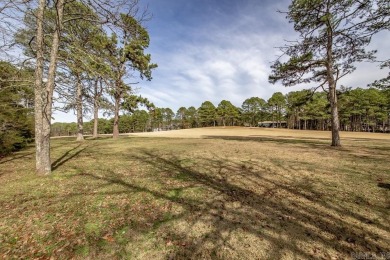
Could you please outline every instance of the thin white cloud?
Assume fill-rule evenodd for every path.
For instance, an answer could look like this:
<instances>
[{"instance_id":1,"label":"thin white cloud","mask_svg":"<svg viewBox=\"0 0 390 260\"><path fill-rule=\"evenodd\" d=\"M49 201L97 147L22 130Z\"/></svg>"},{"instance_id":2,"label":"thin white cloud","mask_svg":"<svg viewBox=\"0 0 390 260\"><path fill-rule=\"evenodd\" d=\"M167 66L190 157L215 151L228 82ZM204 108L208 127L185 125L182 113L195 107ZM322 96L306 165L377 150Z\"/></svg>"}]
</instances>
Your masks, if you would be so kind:
<instances>
[{"instance_id":1,"label":"thin white cloud","mask_svg":"<svg viewBox=\"0 0 390 260\"><path fill-rule=\"evenodd\" d=\"M175 110L182 106L194 106L199 107L202 102L209 100L216 105L223 99L229 100L238 107L245 99L254 96L260 96L267 99L272 94L269 90L268 76L270 72L270 62L277 57L278 51L274 46L278 46L283 40L282 35L276 34L269 29L259 28L250 15L243 18L237 17L238 23L235 27L226 27L214 24L206 27L201 31L197 29L197 35L193 38L200 38L197 42L186 42L173 52L159 52L157 62L162 69L155 72L153 81L142 89L142 93L151 100L158 100L157 96L153 89L163 89L172 96L179 97L172 103L163 103L155 102L157 106L170 107ZM272 86L274 91L280 91L281 86ZM189 94L183 96L183 91Z\"/></svg>"},{"instance_id":2,"label":"thin white cloud","mask_svg":"<svg viewBox=\"0 0 390 260\"><path fill-rule=\"evenodd\" d=\"M176 20L169 20L177 16L181 10L174 10L176 1L168 1L167 7L161 2L151 1L150 6L155 3L158 7L155 12L155 20L150 21L151 46L149 51L152 55L152 60L160 66L153 73L153 80L149 82L142 82L139 94L143 95L160 107L168 107L175 111L182 106L188 107L192 106L199 107L203 101L209 100L216 105L223 99L230 100L235 106L240 106L245 99L256 95L267 100L273 93L278 91L285 93L307 87L314 87L311 85L286 88L279 84L271 85L268 81L268 76L271 72L270 65L281 53L276 47L284 45L286 40L297 40L297 33L293 31L292 25L285 19L285 15L276 12L276 10L287 10L289 1L246 1L247 5L238 5L237 10L234 15L224 12L223 8L207 11L215 15L203 21L185 21L181 23ZM377 65L365 63L358 65L356 72L344 78L340 83L347 86L358 87L366 87L368 83L385 76L388 72L384 70L379 70ZM371 47L379 49L378 57L382 59L390 58L390 50L386 45L390 40L390 36L387 32L374 37ZM180 8L184 8L185 3L180 2ZM168 21L171 24L161 24Z\"/></svg>"}]
</instances>

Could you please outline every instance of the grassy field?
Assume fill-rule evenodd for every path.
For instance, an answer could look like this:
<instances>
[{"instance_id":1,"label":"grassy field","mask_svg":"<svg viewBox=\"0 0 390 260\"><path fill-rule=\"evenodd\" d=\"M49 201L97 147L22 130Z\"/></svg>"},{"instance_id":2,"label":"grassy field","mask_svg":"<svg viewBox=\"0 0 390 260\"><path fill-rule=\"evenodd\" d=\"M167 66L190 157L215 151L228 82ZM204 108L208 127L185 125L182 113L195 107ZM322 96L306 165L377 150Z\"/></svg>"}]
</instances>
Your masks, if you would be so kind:
<instances>
[{"instance_id":1,"label":"grassy field","mask_svg":"<svg viewBox=\"0 0 390 260\"><path fill-rule=\"evenodd\" d=\"M166 132L133 134L115 141L107 137L78 143L72 138L52 139L53 175L41 178L34 174L34 147L29 148L0 160L0 258L61 259L76 258L121 259L343 259L371 254L390 256L390 135L367 133L342 133L343 148L330 148L330 132L320 132L266 129L236 128L209 128Z\"/></svg>"}]
</instances>

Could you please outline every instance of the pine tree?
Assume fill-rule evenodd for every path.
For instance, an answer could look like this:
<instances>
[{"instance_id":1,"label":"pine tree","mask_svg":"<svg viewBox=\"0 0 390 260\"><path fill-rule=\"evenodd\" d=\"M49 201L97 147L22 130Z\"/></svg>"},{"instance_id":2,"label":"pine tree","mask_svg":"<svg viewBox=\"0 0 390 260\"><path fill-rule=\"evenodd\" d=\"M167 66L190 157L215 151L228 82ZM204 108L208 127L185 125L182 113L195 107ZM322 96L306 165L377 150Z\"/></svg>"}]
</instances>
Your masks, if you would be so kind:
<instances>
[{"instance_id":1,"label":"pine tree","mask_svg":"<svg viewBox=\"0 0 390 260\"><path fill-rule=\"evenodd\" d=\"M312 82L317 84L317 88L327 86L331 110L332 124L332 146L340 146L338 104L336 92L338 80L355 70L354 63L374 59L374 51L366 51L366 47L370 43L372 35L382 29L377 23L383 19L383 14L372 12L379 0L352 1L348 0L293 0L286 15L290 22L294 23L294 29L301 34L299 40L280 48L289 58L286 62L281 58L272 65L273 71L269 78L271 84L280 81L286 86L291 86L299 84Z\"/></svg>"}]
</instances>

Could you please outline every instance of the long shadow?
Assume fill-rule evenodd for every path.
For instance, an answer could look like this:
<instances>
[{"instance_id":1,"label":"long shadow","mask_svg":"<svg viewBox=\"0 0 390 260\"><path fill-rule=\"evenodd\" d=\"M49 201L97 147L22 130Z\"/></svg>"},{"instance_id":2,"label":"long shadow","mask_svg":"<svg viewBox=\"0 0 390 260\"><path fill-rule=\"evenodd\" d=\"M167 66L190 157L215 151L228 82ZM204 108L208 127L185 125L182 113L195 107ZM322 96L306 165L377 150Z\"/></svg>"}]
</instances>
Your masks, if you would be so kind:
<instances>
[{"instance_id":1,"label":"long shadow","mask_svg":"<svg viewBox=\"0 0 390 260\"><path fill-rule=\"evenodd\" d=\"M248 136L250 137L242 136L204 136L204 138L209 139L218 139L232 141L241 141L245 142L249 141L252 142L269 142L279 144L295 144L293 145L299 144L303 144L311 148L321 149L325 149L336 150L334 149L343 150L348 150L343 147L331 147L329 142L322 141L318 140L319 141L313 141L309 139L305 138L297 138L299 137L290 138L283 136L278 137L256 136Z\"/></svg>"},{"instance_id":2,"label":"long shadow","mask_svg":"<svg viewBox=\"0 0 390 260\"><path fill-rule=\"evenodd\" d=\"M367 246L378 249L378 245L374 242L370 244L359 235L358 228L350 223L344 222L340 219L336 218L327 212L305 205L301 205L297 204L292 206L288 205L281 206L277 201L274 201L266 196L267 193L260 195L252 191L230 183L223 179L218 179L183 167L178 164L174 157L168 159L160 158L155 154L149 152L145 152L149 157L148 163L160 168L164 165L172 171L179 171L189 176L192 180L218 191L227 196L227 200L233 200L241 202L242 204L250 207L256 211L267 212L268 217L272 218L292 215L296 220L293 225L303 230L310 231L301 223L309 223L322 231L333 234L338 239L346 238L352 245L351 246L343 245L341 240L337 249L346 254L353 252L353 246L358 246L365 248L371 248ZM321 199L319 194L313 191L307 190L304 192L300 192L291 187L276 183L261 177L257 173L256 177L264 183L270 183L278 189L294 195L315 205L319 204L330 210L336 209L325 203L321 203ZM331 241L320 237L315 240L326 245L330 248L335 244ZM307 257L298 247L294 247L285 245L302 256ZM373 233L366 231L367 236L376 237ZM252 219L249 213L245 218ZM288 234L293 238L297 234ZM322 217L317 218L317 216L322 214ZM255 230L255 227L247 228ZM360 218L355 215L355 219ZM386 227L385 231L388 231L388 227ZM267 239L273 240L271 237ZM293 224L290 221L289 225Z\"/></svg>"},{"instance_id":3,"label":"long shadow","mask_svg":"<svg viewBox=\"0 0 390 260\"><path fill-rule=\"evenodd\" d=\"M64 153L62 156L55 160L52 164L52 169L53 171L57 169L65 163L73 158L78 156L81 153L86 150L89 146L84 147L76 152L72 153L74 151L78 149L81 145L82 144L78 144L77 146L72 148Z\"/></svg>"},{"instance_id":4,"label":"long shadow","mask_svg":"<svg viewBox=\"0 0 390 260\"><path fill-rule=\"evenodd\" d=\"M383 183L381 182L376 185L381 188L390 190L390 183Z\"/></svg>"},{"instance_id":5,"label":"long shadow","mask_svg":"<svg viewBox=\"0 0 390 260\"><path fill-rule=\"evenodd\" d=\"M16 156L15 155L10 158L5 157L1 159L0 160L0 164L3 164L7 162L13 161L19 159L25 158L29 156L34 154L34 152L30 153L27 153L22 155Z\"/></svg>"},{"instance_id":6,"label":"long shadow","mask_svg":"<svg viewBox=\"0 0 390 260\"><path fill-rule=\"evenodd\" d=\"M163 223L177 221L186 222L191 230L202 221L211 227L197 238L174 227L168 228L170 239L178 241L171 253L165 256L167 259L214 258L229 258L229 255L218 256L216 252L222 252L227 248L234 251L236 247L230 240L239 232L256 237L256 241L248 246L266 250L259 240L271 245L267 256L268 260L286 258L284 253L289 252L296 258L312 259L317 258L332 258L324 252L320 256L321 250L335 250L341 259L348 257L355 252L385 252L390 250L382 246L384 239L363 226L363 230L355 223L364 221L360 215L344 210L330 201L324 201L324 194L306 183L294 183L293 180L283 181L284 176L274 176L262 170L251 170L241 164L216 155L214 159L202 158L193 166L182 166L183 158L171 153L162 154L142 148L136 155L130 155L131 158L148 167L157 173L155 178L160 180L163 188L157 190L148 185L140 186L124 175L120 175L110 170L102 176L88 172L74 177L87 178L98 181L99 185L93 190L99 190L107 186L116 185L122 186L124 191L74 192L57 199L59 202L74 196L87 196L144 193L149 194L156 198L181 206L184 210ZM168 196L168 192L180 189L184 195L192 187L203 187L205 190L200 198ZM61 165L87 148L87 147L71 155L80 145L68 151L55 162L56 167ZM371 223L375 227L388 233L388 226ZM141 231L145 233L152 232L154 227L145 226ZM141 226L150 221L141 219L136 224ZM175 180L180 180L179 189L171 182ZM344 216L357 220L349 222ZM132 210L125 210L124 214L131 214ZM237 207L230 207L229 204L237 204ZM252 255L242 255L244 259ZM311 246L304 248L302 244ZM121 227L112 227L118 230ZM46 200L42 199L44 206Z\"/></svg>"},{"instance_id":7,"label":"long shadow","mask_svg":"<svg viewBox=\"0 0 390 260\"><path fill-rule=\"evenodd\" d=\"M35 150L34 152L25 153L27 151L19 151L18 154L20 153L24 153L23 154L19 155L16 154L12 155L13 154L3 157L4 158L0 158L0 164L4 164L4 163L20 159L22 159L35 154ZM67 152L64 156L65 156L71 152L72 150L77 149L80 145L76 147ZM61 147L61 145L55 145L51 147L54 149ZM60 158L51 164L53 165L57 163L62 159ZM28 147L24 149L26 149L30 150L31 147ZM105 139L107 138L103 138L101 139Z\"/></svg>"},{"instance_id":8,"label":"long shadow","mask_svg":"<svg viewBox=\"0 0 390 260\"><path fill-rule=\"evenodd\" d=\"M345 213L338 208L326 203L322 203L321 194L309 188L303 191L298 191L292 187L275 182L262 176L261 172L252 173L245 170L247 175L253 175L258 181L259 188L265 189L264 193L260 194L253 190L231 183L228 176L218 173L214 175L203 173L181 165L179 158L173 155L165 158L147 150L142 150L142 155L135 158L153 167L160 172L166 172L170 174L169 178L179 178L183 181L203 186L216 195L214 199L201 201L167 197L164 193L153 191L144 187L138 187L119 178L101 177L89 174L87 176L125 187L132 191L146 192L156 197L182 205L188 214L179 216L193 226L203 217L207 217L212 230L195 243L189 235L181 233L176 233L176 237L188 241L188 245L177 249L169 258L187 258L201 253L205 245L210 242L214 245L212 251L216 252L225 247L229 247L229 239L235 231L242 230L267 241L280 249L273 252L271 258L282 258L282 250L290 250L296 257L313 258L313 254L300 247L300 243L319 244L329 249L333 248L344 256L349 255L357 250L381 252L385 248L381 248L375 233L364 229L364 236L356 225L336 216ZM223 166L227 163L219 160L209 160L201 166L205 169L218 169L217 172L222 173L223 168L229 168L229 173L242 171L241 165ZM226 209L225 202L239 202L241 209ZM283 199L273 195L280 191L290 195ZM281 237L270 234L271 232L285 235ZM190 220L194 214L197 218ZM359 221L359 215L354 217ZM335 210L337 214L332 214Z\"/></svg>"},{"instance_id":9,"label":"long shadow","mask_svg":"<svg viewBox=\"0 0 390 260\"><path fill-rule=\"evenodd\" d=\"M280 136L276 136L277 138L290 139L310 140L318 140L325 141L329 142L330 138L318 137L309 137L311 136L306 137L300 136L302 137L293 136L284 135ZM268 135L248 135L248 137L268 138L273 138Z\"/></svg>"},{"instance_id":10,"label":"long shadow","mask_svg":"<svg viewBox=\"0 0 390 260\"><path fill-rule=\"evenodd\" d=\"M85 140L101 141L103 140L112 139L112 136L99 136L96 138L95 138L91 136L87 136L86 138L85 136Z\"/></svg>"},{"instance_id":11,"label":"long shadow","mask_svg":"<svg viewBox=\"0 0 390 260\"><path fill-rule=\"evenodd\" d=\"M111 184L120 185L127 188L132 192L145 192L154 196L155 197L176 203L182 206L186 209L186 212L171 219L170 221L179 220L183 218L187 218L194 214L201 217L207 216L213 218L211 224L216 230L206 235L200 243L191 244L191 238L187 237L183 237L183 233L174 235L189 242L186 248L181 249L168 256L167 259L179 259L193 257L196 253L201 251L202 246L211 240L215 244L214 251L225 245L226 239L220 235L226 231L230 233L235 230L241 229L259 236L258 229L251 224L250 223L256 220L256 215L242 213L238 211L232 213L241 219L249 219L249 222L242 222L223 218L223 205L224 201L217 199L210 202L169 197L163 193L158 192L145 188L134 185L120 179L114 178L101 177L91 174L82 174L85 176L91 177L98 180L104 180ZM234 196L234 200L239 199L236 196L246 195L237 193L237 187L235 187L231 190L223 184L217 184L209 178L201 183L205 184L208 180L212 187ZM294 251L298 251L300 255L310 259L311 255L301 250L297 247L285 241L284 247ZM264 235L266 239L276 244L281 242L278 239L270 236ZM192 227L196 224L196 220L192 223L190 223ZM243 198L242 202L246 203L248 200ZM110 195L113 193L108 193L104 195ZM251 196L249 191L247 196ZM198 174L199 173L191 172L192 173Z\"/></svg>"},{"instance_id":12,"label":"long shadow","mask_svg":"<svg viewBox=\"0 0 390 260\"><path fill-rule=\"evenodd\" d=\"M352 147L348 146L334 147L330 146L330 143L323 141L328 139L320 138L292 137L281 136L279 137L256 136L205 136L205 138L210 139L218 139L232 141L251 142L268 143L266 142L285 145L294 145L294 147L300 147L300 143L305 146L301 148L309 148L317 150L324 150L346 152L346 156L355 158L359 160L363 159L369 161L378 161L382 163L386 163L387 161L388 152L390 148L386 146L386 147L375 146L373 147L365 147L366 150L370 151L371 155L369 156L356 154L357 150ZM367 139L364 141L371 141L374 139ZM377 139L383 141L383 140Z\"/></svg>"},{"instance_id":13,"label":"long shadow","mask_svg":"<svg viewBox=\"0 0 390 260\"><path fill-rule=\"evenodd\" d=\"M364 141L368 142L373 141L385 142L389 142L389 140L387 139L373 138L355 137L343 137L342 139L354 141ZM387 150L389 149L388 147Z\"/></svg>"}]
</instances>

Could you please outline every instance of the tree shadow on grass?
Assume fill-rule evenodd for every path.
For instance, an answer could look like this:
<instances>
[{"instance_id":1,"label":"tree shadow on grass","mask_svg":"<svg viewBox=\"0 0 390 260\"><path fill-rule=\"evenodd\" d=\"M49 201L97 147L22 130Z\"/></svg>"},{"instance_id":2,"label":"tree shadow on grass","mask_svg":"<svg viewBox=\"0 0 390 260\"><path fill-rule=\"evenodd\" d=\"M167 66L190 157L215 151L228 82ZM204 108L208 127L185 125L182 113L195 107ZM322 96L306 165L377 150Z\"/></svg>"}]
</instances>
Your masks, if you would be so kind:
<instances>
[{"instance_id":1,"label":"tree shadow on grass","mask_svg":"<svg viewBox=\"0 0 390 260\"><path fill-rule=\"evenodd\" d=\"M20 159L28 157L31 155L36 154L33 152L27 152L23 151L22 153L24 154L20 154L21 152L18 153L18 154L5 157L1 159L0 160L0 164L4 164L4 163Z\"/></svg>"},{"instance_id":2,"label":"tree shadow on grass","mask_svg":"<svg viewBox=\"0 0 390 260\"><path fill-rule=\"evenodd\" d=\"M293 145L294 147L307 148L324 151L335 151L346 152L345 155L351 158L355 158L359 160L373 161L377 161L382 163L386 163L388 154L389 147L386 146L382 147L378 146L379 145L363 147L368 151L369 155L363 155L358 153L358 150L353 147L347 146L336 147L332 147L328 141L325 142L324 140L329 140L324 138L305 138L280 136L278 137L256 136L242 137L244 136L205 136L205 138L210 139L217 139L233 141L252 142L267 143L271 143L285 145ZM365 139L365 142L373 141L373 139ZM384 141L379 139L377 140L375 141ZM297 146L302 145L304 146Z\"/></svg>"},{"instance_id":3,"label":"tree shadow on grass","mask_svg":"<svg viewBox=\"0 0 390 260\"><path fill-rule=\"evenodd\" d=\"M119 185L131 192L141 192L149 194L156 198L181 206L185 211L164 222L163 234L174 246L166 259L199 258L258 258L279 259L287 257L300 258L315 258L350 257L353 252L384 252L389 249L384 246L388 241L383 237L378 236L378 232L389 232L389 226L372 222L365 222L366 217L357 213L345 210L339 205L334 205L322 192L315 190L308 180L297 183L280 181L284 177L251 170L238 163L221 159L205 159L193 166L183 166L183 160L172 154L162 156L152 151L142 150L140 156L133 156L139 161L155 169L161 182L166 181L166 191L156 191L147 186L142 187L123 179L123 176L108 174L102 177L88 172L82 176L106 182L110 185ZM200 199L189 198L185 196L194 187L202 187L204 191ZM182 196L173 197L166 194L179 189ZM174 180L180 180L182 184L179 188L168 184ZM197 229L199 225L208 226L204 229ZM181 221L182 228L175 227ZM144 232L150 232L147 227ZM197 235L192 232L198 230Z\"/></svg>"},{"instance_id":4,"label":"tree shadow on grass","mask_svg":"<svg viewBox=\"0 0 390 260\"><path fill-rule=\"evenodd\" d=\"M121 234L128 226L131 231L126 238L127 244L122 245L114 239L117 249L125 251L124 255L132 253L127 247L144 235L156 237L157 244L140 245L142 250L161 250L159 256L168 259L208 259L212 258L237 259L268 259L297 258L312 259L349 258L353 252L370 252L377 253L389 251L389 241L384 234L389 234L389 225L372 219L364 214L349 209L353 201L338 203L326 191L316 189L311 178L289 179L287 168L283 168L283 173L269 172L261 167L260 162L251 161L245 164L221 157L216 153L213 158L200 157L192 158L165 151L163 154L152 150L142 149L136 152L117 155L123 160L130 160L142 166L141 170L147 169L148 178L147 182L140 182L130 174L138 169L109 169L105 172L86 172L71 177L75 179L68 193L59 196L55 194L30 198L43 210L57 204L62 209L65 202L70 204L74 203L73 197L79 197L78 202L85 202L89 208L94 201L86 198L105 197L109 203L116 196L125 196L128 201L135 195L153 198L143 205L136 205L132 202L125 207L119 207L118 211L109 216L105 223L117 218L103 231L109 234ZM52 165L56 169L88 148L77 145L60 156ZM105 249L98 245L105 240L100 237L93 237L87 242L91 247L91 255L105 256ZM358 202L361 208L373 211L377 210L376 205L372 205L362 197ZM103 210L99 208L96 212L81 213L77 218L85 218L85 222L90 221L88 217ZM80 212L85 209L78 204L76 208ZM170 210L173 205L181 211ZM27 199L18 204L29 203ZM321 187L326 187L327 183L321 183ZM163 206L156 206L156 200ZM81 221L81 229L86 225ZM70 251L75 250L70 243Z\"/></svg>"},{"instance_id":5,"label":"tree shadow on grass","mask_svg":"<svg viewBox=\"0 0 390 260\"><path fill-rule=\"evenodd\" d=\"M376 185L379 187L385 189L390 190L390 183L383 183L381 182Z\"/></svg>"},{"instance_id":6,"label":"tree shadow on grass","mask_svg":"<svg viewBox=\"0 0 390 260\"><path fill-rule=\"evenodd\" d=\"M94 136L89 136L85 137L85 140L101 141L103 140L112 139L112 135L110 136L100 136L102 135L98 136L97 138L92 137Z\"/></svg>"},{"instance_id":7,"label":"tree shadow on grass","mask_svg":"<svg viewBox=\"0 0 390 260\"><path fill-rule=\"evenodd\" d=\"M242 136L205 136L205 138L210 139L218 139L236 141L240 141L263 142L269 142L273 143L286 145L287 144L291 144L295 145L299 144L303 144L307 147L319 149L332 149L347 150L342 147L331 147L329 141L325 142L326 139L320 140L320 138L316 138L312 140L311 138L286 137L286 136L273 137L261 136L248 136L250 137Z\"/></svg>"},{"instance_id":8,"label":"tree shadow on grass","mask_svg":"<svg viewBox=\"0 0 390 260\"><path fill-rule=\"evenodd\" d=\"M52 163L52 169L53 171L57 169L68 161L76 157L81 153L86 150L89 146L86 146L81 149L77 150L79 148L83 145L82 144L78 144L78 145L68 150L61 156L53 162Z\"/></svg>"}]
</instances>

